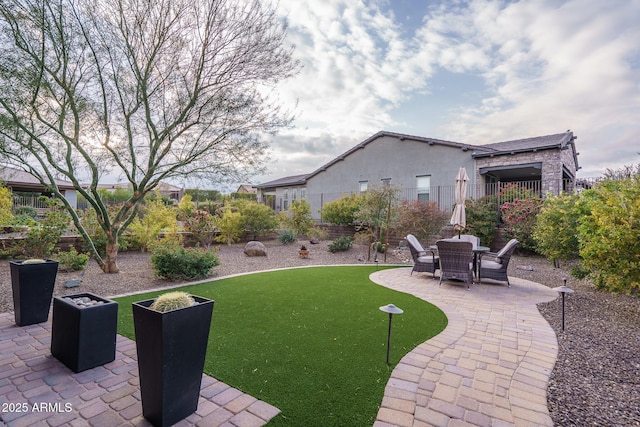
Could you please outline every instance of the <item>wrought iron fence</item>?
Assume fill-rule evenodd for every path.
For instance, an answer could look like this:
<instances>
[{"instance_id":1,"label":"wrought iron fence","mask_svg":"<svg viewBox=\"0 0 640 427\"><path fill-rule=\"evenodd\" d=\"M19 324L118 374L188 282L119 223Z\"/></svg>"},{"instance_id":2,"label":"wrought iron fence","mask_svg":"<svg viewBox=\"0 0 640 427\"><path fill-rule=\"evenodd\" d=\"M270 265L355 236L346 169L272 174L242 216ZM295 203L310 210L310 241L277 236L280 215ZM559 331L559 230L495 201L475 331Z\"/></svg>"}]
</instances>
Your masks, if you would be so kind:
<instances>
[{"instance_id":1,"label":"wrought iron fence","mask_svg":"<svg viewBox=\"0 0 640 427\"><path fill-rule=\"evenodd\" d=\"M467 190L466 199L479 199L486 196L496 196L491 202L496 204L496 210L505 201L512 200L515 195L545 197L550 194L557 195L563 192L571 193L589 188L600 179L594 178L592 179L580 179L576 181L565 179L554 182L535 180L527 181L495 182L468 186ZM428 188L400 188L400 200L408 200L435 201L441 210L450 212L455 204L455 184L445 186L432 186ZM352 193L346 192L306 193L304 198L312 207L317 208L317 212L312 212L314 219L322 221L321 211L325 205ZM264 202L271 206L276 212L285 211L295 199L291 198L286 199L279 196L269 196Z\"/></svg>"}]
</instances>

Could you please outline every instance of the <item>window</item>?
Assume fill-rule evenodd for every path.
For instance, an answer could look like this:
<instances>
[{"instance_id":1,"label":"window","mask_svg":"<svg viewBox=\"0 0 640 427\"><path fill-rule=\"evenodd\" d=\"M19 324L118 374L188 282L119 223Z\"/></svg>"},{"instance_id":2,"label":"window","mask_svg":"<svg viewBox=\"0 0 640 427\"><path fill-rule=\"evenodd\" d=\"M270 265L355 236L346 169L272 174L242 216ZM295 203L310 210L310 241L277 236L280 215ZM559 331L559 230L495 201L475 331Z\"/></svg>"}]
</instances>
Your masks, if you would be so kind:
<instances>
[{"instance_id":1,"label":"window","mask_svg":"<svg viewBox=\"0 0 640 427\"><path fill-rule=\"evenodd\" d=\"M385 178L381 180L384 186L386 186L390 185L391 182L391 178Z\"/></svg>"},{"instance_id":2,"label":"window","mask_svg":"<svg viewBox=\"0 0 640 427\"><path fill-rule=\"evenodd\" d=\"M430 176L417 176L416 178L417 186L416 184L417 190L417 197L419 201L424 202L430 200Z\"/></svg>"},{"instance_id":3,"label":"window","mask_svg":"<svg viewBox=\"0 0 640 427\"><path fill-rule=\"evenodd\" d=\"M292 201L295 201L297 198L297 189L293 189L292 192Z\"/></svg>"},{"instance_id":4,"label":"window","mask_svg":"<svg viewBox=\"0 0 640 427\"><path fill-rule=\"evenodd\" d=\"M288 210L288 206L289 200L288 202L289 195L289 191L287 190L285 190L283 196L283 210Z\"/></svg>"},{"instance_id":5,"label":"window","mask_svg":"<svg viewBox=\"0 0 640 427\"><path fill-rule=\"evenodd\" d=\"M362 193L367 191L368 187L368 181L360 181L359 184L359 191Z\"/></svg>"},{"instance_id":6,"label":"window","mask_svg":"<svg viewBox=\"0 0 640 427\"><path fill-rule=\"evenodd\" d=\"M305 198L306 200L306 188L301 188L300 191L300 198L304 200Z\"/></svg>"}]
</instances>

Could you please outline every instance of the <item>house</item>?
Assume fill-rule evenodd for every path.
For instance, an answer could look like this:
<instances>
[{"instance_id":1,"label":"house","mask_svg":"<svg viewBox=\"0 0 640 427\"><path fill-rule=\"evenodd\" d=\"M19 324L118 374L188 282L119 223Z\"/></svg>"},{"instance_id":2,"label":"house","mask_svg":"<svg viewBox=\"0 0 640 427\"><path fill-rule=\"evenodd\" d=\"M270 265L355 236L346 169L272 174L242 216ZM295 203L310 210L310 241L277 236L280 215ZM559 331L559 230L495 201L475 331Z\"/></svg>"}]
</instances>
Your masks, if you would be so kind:
<instances>
[{"instance_id":1,"label":"house","mask_svg":"<svg viewBox=\"0 0 640 427\"><path fill-rule=\"evenodd\" d=\"M184 188L178 187L174 185L164 182L160 182L156 189L160 195L166 197L171 200L175 200L177 203L181 200L184 194ZM131 187L128 183L124 184L98 184L98 188L103 188L110 192L113 192L117 189L130 189Z\"/></svg>"},{"instance_id":2,"label":"house","mask_svg":"<svg viewBox=\"0 0 640 427\"><path fill-rule=\"evenodd\" d=\"M455 200L454 183L459 167L465 167L470 178L467 198L477 198L489 194L497 194L505 183L517 182L542 195L572 189L578 167L575 137L571 131L558 134L480 145L475 145L402 134L393 132L381 131L363 141L344 153L309 174L285 177L257 185L258 201L270 204L276 211L287 210L293 200L304 199L310 204L312 213L315 219L321 220L320 210L324 204L351 193L359 194L374 185L393 184L399 188L405 200L435 200L443 210L450 210Z\"/></svg>"},{"instance_id":3,"label":"house","mask_svg":"<svg viewBox=\"0 0 640 427\"><path fill-rule=\"evenodd\" d=\"M39 209L43 209L47 207L36 199L41 195L51 196L52 193L33 176L24 171L10 167L4 166L0 166L0 180L14 195L14 206L29 206ZM72 207L77 208L77 193L75 188L71 182L62 180L55 180L59 190L68 201Z\"/></svg>"},{"instance_id":4,"label":"house","mask_svg":"<svg viewBox=\"0 0 640 427\"><path fill-rule=\"evenodd\" d=\"M242 194L257 194L257 189L251 185L243 184L238 187L238 188L235 193Z\"/></svg>"}]
</instances>

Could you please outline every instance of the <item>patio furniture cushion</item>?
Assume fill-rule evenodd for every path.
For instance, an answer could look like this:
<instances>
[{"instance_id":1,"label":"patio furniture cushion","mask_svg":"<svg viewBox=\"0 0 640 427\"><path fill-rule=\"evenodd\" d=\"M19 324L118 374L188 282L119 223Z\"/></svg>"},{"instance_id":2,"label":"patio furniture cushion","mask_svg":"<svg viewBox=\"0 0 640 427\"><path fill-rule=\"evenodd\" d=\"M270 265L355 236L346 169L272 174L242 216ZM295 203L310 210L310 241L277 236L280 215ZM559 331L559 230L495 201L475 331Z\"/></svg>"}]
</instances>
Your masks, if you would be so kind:
<instances>
[{"instance_id":1,"label":"patio furniture cushion","mask_svg":"<svg viewBox=\"0 0 640 427\"><path fill-rule=\"evenodd\" d=\"M411 273L416 272L428 272L432 273L432 277L435 278L435 272L439 267L439 257L435 255L435 252L431 250L427 251L425 250L414 235L409 234L406 237L414 263Z\"/></svg>"},{"instance_id":2,"label":"patio furniture cushion","mask_svg":"<svg viewBox=\"0 0 640 427\"><path fill-rule=\"evenodd\" d=\"M510 284L507 274L507 270L510 259L516 247L519 242L515 239L511 239L498 253L491 253L481 254L478 269L478 279L481 284L482 278L489 278L500 281L506 281L509 288ZM486 256L492 257L496 260L488 260L483 258Z\"/></svg>"}]
</instances>

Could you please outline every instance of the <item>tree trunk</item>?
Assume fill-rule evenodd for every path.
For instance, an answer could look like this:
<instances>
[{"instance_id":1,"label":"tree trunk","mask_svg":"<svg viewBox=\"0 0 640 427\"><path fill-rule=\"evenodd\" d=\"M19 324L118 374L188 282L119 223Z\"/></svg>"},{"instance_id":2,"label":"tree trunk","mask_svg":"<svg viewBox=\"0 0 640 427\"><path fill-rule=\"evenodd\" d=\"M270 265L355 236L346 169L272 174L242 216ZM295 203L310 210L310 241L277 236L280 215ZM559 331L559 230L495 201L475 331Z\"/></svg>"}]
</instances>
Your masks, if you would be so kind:
<instances>
[{"instance_id":1,"label":"tree trunk","mask_svg":"<svg viewBox=\"0 0 640 427\"><path fill-rule=\"evenodd\" d=\"M117 242L107 242L106 249L106 254L103 266L102 267L104 273L118 273L119 269L117 265L117 260L118 250L119 246Z\"/></svg>"}]
</instances>

